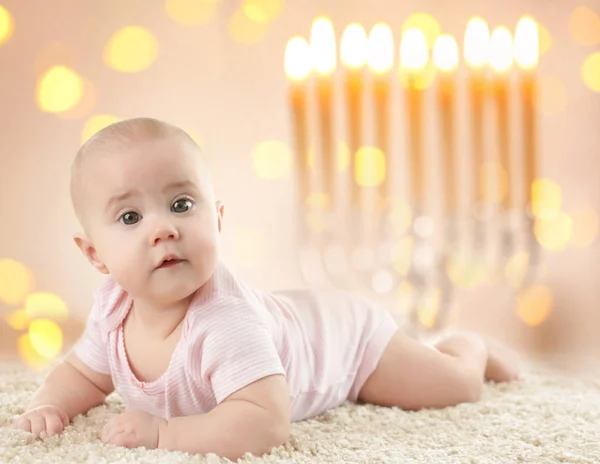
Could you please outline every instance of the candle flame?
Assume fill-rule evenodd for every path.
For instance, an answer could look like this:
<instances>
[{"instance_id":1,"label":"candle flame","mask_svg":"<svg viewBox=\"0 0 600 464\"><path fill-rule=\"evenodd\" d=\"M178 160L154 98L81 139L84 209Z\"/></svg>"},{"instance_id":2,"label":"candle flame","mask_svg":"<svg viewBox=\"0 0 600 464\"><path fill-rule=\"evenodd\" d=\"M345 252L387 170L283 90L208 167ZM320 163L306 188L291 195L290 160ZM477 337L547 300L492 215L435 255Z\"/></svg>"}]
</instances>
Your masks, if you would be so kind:
<instances>
[{"instance_id":1,"label":"candle flame","mask_svg":"<svg viewBox=\"0 0 600 464\"><path fill-rule=\"evenodd\" d=\"M517 63L522 69L531 69L537 66L539 58L539 39L538 26L536 22L533 18L525 16L520 19L516 28L514 40L514 56Z\"/></svg>"},{"instance_id":2,"label":"candle flame","mask_svg":"<svg viewBox=\"0 0 600 464\"><path fill-rule=\"evenodd\" d=\"M386 23L378 23L373 26L369 34L368 43L368 64L376 73L384 73L388 71L392 68L394 59L394 41L391 29Z\"/></svg>"},{"instance_id":3,"label":"candle flame","mask_svg":"<svg viewBox=\"0 0 600 464\"><path fill-rule=\"evenodd\" d=\"M513 43L510 31L504 27L498 27L493 32L490 40L489 63L494 70L501 72L508 70L512 66L513 60Z\"/></svg>"},{"instance_id":4,"label":"candle flame","mask_svg":"<svg viewBox=\"0 0 600 464\"><path fill-rule=\"evenodd\" d=\"M365 65L367 61L368 49L368 41L366 32L363 26L357 23L352 23L347 26L342 36L340 48L341 61L347 66L351 68L359 68Z\"/></svg>"},{"instance_id":5,"label":"candle flame","mask_svg":"<svg viewBox=\"0 0 600 464\"><path fill-rule=\"evenodd\" d=\"M335 35L332 22L328 17L320 17L314 20L311 30L310 43L310 48L314 69L320 74L327 74L333 71L336 65L336 46Z\"/></svg>"},{"instance_id":6,"label":"candle flame","mask_svg":"<svg viewBox=\"0 0 600 464\"><path fill-rule=\"evenodd\" d=\"M472 67L477 68L483 67L488 60L489 48L489 43L490 39L488 26L485 20L479 17L475 17L468 22L465 33L464 42L464 58Z\"/></svg>"},{"instance_id":7,"label":"candle flame","mask_svg":"<svg viewBox=\"0 0 600 464\"><path fill-rule=\"evenodd\" d=\"M284 64L286 75L295 80L301 80L307 77L311 71L312 66L311 61L310 48L308 42L302 37L294 37L288 41L285 51Z\"/></svg>"},{"instance_id":8,"label":"candle flame","mask_svg":"<svg viewBox=\"0 0 600 464\"><path fill-rule=\"evenodd\" d=\"M459 58L458 46L456 40L450 34L445 34L438 37L434 43L433 56L433 60L437 68L445 72L449 72L453 70L457 67Z\"/></svg>"},{"instance_id":9,"label":"candle flame","mask_svg":"<svg viewBox=\"0 0 600 464\"><path fill-rule=\"evenodd\" d=\"M426 38L422 31L418 29L408 29L402 34L400 53L400 63L402 68L415 71L424 68L428 61L428 50Z\"/></svg>"}]
</instances>

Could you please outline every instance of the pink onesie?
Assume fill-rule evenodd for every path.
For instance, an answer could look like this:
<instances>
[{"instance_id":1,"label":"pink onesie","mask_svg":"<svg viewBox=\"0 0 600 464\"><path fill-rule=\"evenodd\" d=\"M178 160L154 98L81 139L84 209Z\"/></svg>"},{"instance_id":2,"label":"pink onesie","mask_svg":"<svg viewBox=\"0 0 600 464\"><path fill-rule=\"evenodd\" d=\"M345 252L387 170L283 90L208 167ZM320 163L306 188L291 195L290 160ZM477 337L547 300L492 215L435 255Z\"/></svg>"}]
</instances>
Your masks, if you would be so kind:
<instances>
[{"instance_id":1,"label":"pink onesie","mask_svg":"<svg viewBox=\"0 0 600 464\"><path fill-rule=\"evenodd\" d=\"M386 346L397 329L395 321L388 312L354 294L338 291L318 292L306 290L269 292L259 292L248 287L235 278L221 263L214 275L196 294L184 319L181 338L175 348L168 367L161 377L151 382L142 382L135 377L128 362L123 337L123 322L133 302L124 290L109 276L95 294L94 303L83 334L75 346L75 354L94 371L111 375L117 392L121 395L128 408L140 410L165 418L205 413L214 408L231 394L257 380L273 374L285 374L290 392L292 421L296 421L317 415L349 399L355 402L363 384L375 368Z\"/></svg>"}]
</instances>

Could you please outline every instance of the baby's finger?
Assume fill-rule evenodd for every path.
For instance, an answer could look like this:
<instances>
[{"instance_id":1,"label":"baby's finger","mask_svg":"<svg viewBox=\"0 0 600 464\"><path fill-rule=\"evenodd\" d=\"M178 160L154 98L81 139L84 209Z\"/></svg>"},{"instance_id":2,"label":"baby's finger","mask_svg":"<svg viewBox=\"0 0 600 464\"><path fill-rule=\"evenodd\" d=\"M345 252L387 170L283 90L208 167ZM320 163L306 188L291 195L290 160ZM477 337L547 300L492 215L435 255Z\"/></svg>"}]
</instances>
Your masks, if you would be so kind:
<instances>
[{"instance_id":1,"label":"baby's finger","mask_svg":"<svg viewBox=\"0 0 600 464\"><path fill-rule=\"evenodd\" d=\"M104 443L109 443L112 437L121 432L121 429L117 426L111 421L109 421L104 427L102 431L101 437L101 441Z\"/></svg>"},{"instance_id":2,"label":"baby's finger","mask_svg":"<svg viewBox=\"0 0 600 464\"><path fill-rule=\"evenodd\" d=\"M118 433L113 435L109 441L107 443L115 445L115 446L128 447L129 441L129 434L123 431L121 431Z\"/></svg>"},{"instance_id":3,"label":"baby's finger","mask_svg":"<svg viewBox=\"0 0 600 464\"><path fill-rule=\"evenodd\" d=\"M39 414L32 414L29 418L29 419L31 423L31 432L35 435L39 437L41 433L42 432L46 430L46 425L45 420L43 416Z\"/></svg>"},{"instance_id":4,"label":"baby's finger","mask_svg":"<svg viewBox=\"0 0 600 464\"><path fill-rule=\"evenodd\" d=\"M14 422L13 426L14 428L22 430L27 432L31 432L31 424L30 420L26 417L20 417Z\"/></svg>"},{"instance_id":5,"label":"baby's finger","mask_svg":"<svg viewBox=\"0 0 600 464\"><path fill-rule=\"evenodd\" d=\"M55 414L48 414L45 419L47 435L51 436L59 434L63 431L64 427L63 421L59 415Z\"/></svg>"}]
</instances>

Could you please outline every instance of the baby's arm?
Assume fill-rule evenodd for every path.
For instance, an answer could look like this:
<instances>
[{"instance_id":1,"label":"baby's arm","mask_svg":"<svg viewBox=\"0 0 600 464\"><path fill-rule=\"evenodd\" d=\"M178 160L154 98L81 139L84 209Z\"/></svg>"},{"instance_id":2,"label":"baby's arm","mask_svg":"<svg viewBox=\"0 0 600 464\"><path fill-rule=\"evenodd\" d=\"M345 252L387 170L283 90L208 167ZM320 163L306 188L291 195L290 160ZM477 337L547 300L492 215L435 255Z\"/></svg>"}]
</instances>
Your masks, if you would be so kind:
<instances>
[{"instance_id":1,"label":"baby's arm","mask_svg":"<svg viewBox=\"0 0 600 464\"><path fill-rule=\"evenodd\" d=\"M158 448L204 454L212 453L235 461L247 452L260 456L268 452L272 447L280 445L287 441L290 433L290 399L286 381L283 375L272 375L257 381L232 394L213 410L205 414L172 418L160 429Z\"/></svg>"},{"instance_id":2,"label":"baby's arm","mask_svg":"<svg viewBox=\"0 0 600 464\"><path fill-rule=\"evenodd\" d=\"M41 386L36 392L27 408L27 412L42 406L54 406L66 414L70 420L79 414L86 412L90 409L103 403L107 395L111 393L114 389L111 376L95 372L85 365L74 353L70 353L65 360L52 370Z\"/></svg>"}]
</instances>

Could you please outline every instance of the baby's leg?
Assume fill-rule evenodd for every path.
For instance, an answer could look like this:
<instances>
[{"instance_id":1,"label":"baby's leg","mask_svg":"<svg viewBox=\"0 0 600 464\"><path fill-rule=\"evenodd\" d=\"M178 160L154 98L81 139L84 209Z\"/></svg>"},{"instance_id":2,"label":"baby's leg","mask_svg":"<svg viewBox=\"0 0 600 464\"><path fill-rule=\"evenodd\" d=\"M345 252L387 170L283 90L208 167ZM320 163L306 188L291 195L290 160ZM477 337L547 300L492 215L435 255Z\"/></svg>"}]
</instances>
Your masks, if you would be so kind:
<instances>
[{"instance_id":1,"label":"baby's leg","mask_svg":"<svg viewBox=\"0 0 600 464\"><path fill-rule=\"evenodd\" d=\"M488 348L482 338L473 334L456 334L448 336L431 347L413 339L398 331L385 349L377 367L364 384L358 396L359 401L385 406L397 406L403 409L440 408L466 402L473 402L479 400L488 362Z\"/></svg>"}]
</instances>

